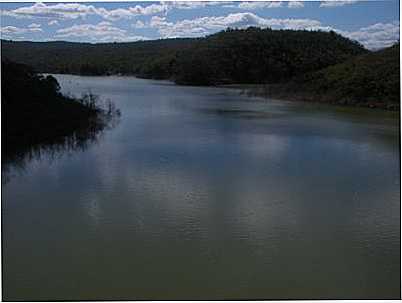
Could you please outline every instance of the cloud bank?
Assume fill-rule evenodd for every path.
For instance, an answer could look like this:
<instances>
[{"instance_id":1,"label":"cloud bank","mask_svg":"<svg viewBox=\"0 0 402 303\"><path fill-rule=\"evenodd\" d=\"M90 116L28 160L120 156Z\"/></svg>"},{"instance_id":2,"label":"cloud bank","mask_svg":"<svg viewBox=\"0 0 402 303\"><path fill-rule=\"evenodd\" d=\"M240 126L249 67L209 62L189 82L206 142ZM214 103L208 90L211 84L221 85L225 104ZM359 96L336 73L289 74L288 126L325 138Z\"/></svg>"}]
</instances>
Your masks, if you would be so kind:
<instances>
[{"instance_id":1,"label":"cloud bank","mask_svg":"<svg viewBox=\"0 0 402 303\"><path fill-rule=\"evenodd\" d=\"M141 36L129 35L126 30L114 26L109 22L105 21L97 24L89 24L73 25L73 26L57 30L56 38L60 39L71 38L86 38L90 41L101 42L130 41L148 40L148 38Z\"/></svg>"},{"instance_id":2,"label":"cloud bank","mask_svg":"<svg viewBox=\"0 0 402 303\"><path fill-rule=\"evenodd\" d=\"M227 28L245 28L251 26L278 29L299 29L328 31L332 30L361 43L369 49L376 49L389 46L399 40L399 21L378 23L363 27L355 31L342 30L332 26L324 24L319 20L307 18L272 18L259 16L255 13L265 9L274 11L278 8L299 9L304 8L304 2L300 1L234 2L219 2L215 1L203 2L190 2L186 1L162 2L147 4L138 4L120 8L108 9L84 3L37 3L9 10L1 10L2 16L10 16L14 18L31 20L36 22L29 25L8 25L1 28L2 37L8 39L21 39L23 35L31 36L36 33L42 32L46 34L44 25L59 29L55 31L51 30L53 36L49 36L46 40L59 39L96 42L146 40L148 35L155 37L167 38L182 37L198 37L208 35ZM171 10L192 10L215 6L219 5L223 9L237 10L237 12L228 13L215 16L202 16L190 18L169 18ZM340 0L338 1L320 1L318 5L324 8L339 7L356 3L358 0ZM59 28L63 23L67 23L72 21L76 24L63 28ZM121 21L123 20L133 20L125 26ZM89 22L90 17L97 17L99 20ZM134 31L145 32L145 36L134 33Z\"/></svg>"}]
</instances>

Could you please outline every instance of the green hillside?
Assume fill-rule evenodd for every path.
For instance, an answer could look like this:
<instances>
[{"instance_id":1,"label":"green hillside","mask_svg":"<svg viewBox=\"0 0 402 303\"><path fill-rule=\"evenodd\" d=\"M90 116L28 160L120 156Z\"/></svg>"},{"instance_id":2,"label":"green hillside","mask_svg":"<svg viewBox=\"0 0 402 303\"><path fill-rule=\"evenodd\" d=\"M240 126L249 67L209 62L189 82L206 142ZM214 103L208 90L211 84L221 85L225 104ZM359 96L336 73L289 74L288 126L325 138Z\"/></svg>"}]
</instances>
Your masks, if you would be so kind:
<instances>
[{"instance_id":1,"label":"green hillside","mask_svg":"<svg viewBox=\"0 0 402 303\"><path fill-rule=\"evenodd\" d=\"M125 43L107 43L99 44L60 42L20 42L2 41L2 52L4 57L17 62L28 64L40 72L59 73L69 73L89 75L116 74L131 74L148 78L171 79L181 84L210 85L225 83L268 83L282 81L304 73L317 70L344 61L353 56L367 52L362 46L333 32L260 29L251 27L243 30L230 29L203 38L181 39L171 39Z\"/></svg>"},{"instance_id":2,"label":"green hillside","mask_svg":"<svg viewBox=\"0 0 402 303\"><path fill-rule=\"evenodd\" d=\"M178 83L191 84L244 83L272 83L285 81L297 75L312 71L318 70L331 65L342 62L353 56L367 52L364 48L359 44L333 32L260 29L251 27L243 30L227 30L201 39L185 50L179 53L176 64L175 79Z\"/></svg>"},{"instance_id":3,"label":"green hillside","mask_svg":"<svg viewBox=\"0 0 402 303\"><path fill-rule=\"evenodd\" d=\"M374 52L357 56L342 63L331 66L318 71L307 73L296 77L285 83L258 85L238 85L233 87L240 88L247 94L252 95L289 100L309 101L345 105L359 106L397 110L400 106L400 76L399 43L391 47Z\"/></svg>"},{"instance_id":4,"label":"green hillside","mask_svg":"<svg viewBox=\"0 0 402 303\"><path fill-rule=\"evenodd\" d=\"M358 56L343 63L332 66L317 72L305 75L296 81L296 85L322 97L343 104L353 104L365 103L372 107L386 106L391 107L400 103L400 47L399 43L391 47L368 54Z\"/></svg>"},{"instance_id":5,"label":"green hillside","mask_svg":"<svg viewBox=\"0 0 402 303\"><path fill-rule=\"evenodd\" d=\"M39 72L50 73L62 73L94 75L113 74L136 74L140 73L140 67L150 60L157 60L164 56L168 56L173 53L178 49L182 49L188 46L194 39L168 39L166 40L143 41L127 43L101 43L97 44L85 43L79 43L59 41L51 42L36 42L14 41L2 40L1 47L3 57L12 61L29 65Z\"/></svg>"},{"instance_id":6,"label":"green hillside","mask_svg":"<svg viewBox=\"0 0 402 303\"><path fill-rule=\"evenodd\" d=\"M100 44L61 42L24 42L2 41L2 53L4 58L29 65L39 72L91 75L125 74L148 78L173 80L179 84L194 85L253 84L252 93L269 96L334 103L389 108L396 108L399 104L399 44L387 49L374 52L367 51L358 43L333 32L298 30L276 30L251 27L246 29L230 29L202 38L170 39L124 43L104 43Z\"/></svg>"}]
</instances>

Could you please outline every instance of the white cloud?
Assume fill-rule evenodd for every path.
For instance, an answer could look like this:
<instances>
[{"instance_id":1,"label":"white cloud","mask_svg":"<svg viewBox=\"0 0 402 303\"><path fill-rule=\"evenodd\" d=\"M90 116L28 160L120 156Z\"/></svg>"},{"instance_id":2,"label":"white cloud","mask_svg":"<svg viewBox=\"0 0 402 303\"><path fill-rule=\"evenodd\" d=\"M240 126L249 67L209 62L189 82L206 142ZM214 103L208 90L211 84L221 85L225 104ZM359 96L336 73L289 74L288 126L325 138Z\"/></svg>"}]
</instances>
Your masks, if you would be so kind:
<instances>
[{"instance_id":1,"label":"white cloud","mask_svg":"<svg viewBox=\"0 0 402 303\"><path fill-rule=\"evenodd\" d=\"M289 1L288 4L288 8L293 8L297 9L298 8L302 8L304 7L304 3L300 1Z\"/></svg>"},{"instance_id":2,"label":"white cloud","mask_svg":"<svg viewBox=\"0 0 402 303\"><path fill-rule=\"evenodd\" d=\"M28 28L35 29L36 28L40 28L41 26L42 25L35 23L31 23L33 24L28 25Z\"/></svg>"},{"instance_id":3,"label":"white cloud","mask_svg":"<svg viewBox=\"0 0 402 303\"><path fill-rule=\"evenodd\" d=\"M50 26L55 25L59 25L59 22L56 20L52 20L48 22L49 27Z\"/></svg>"},{"instance_id":4,"label":"white cloud","mask_svg":"<svg viewBox=\"0 0 402 303\"><path fill-rule=\"evenodd\" d=\"M135 28L145 28L146 26L143 21L138 20L135 24L131 25Z\"/></svg>"},{"instance_id":5,"label":"white cloud","mask_svg":"<svg viewBox=\"0 0 402 303\"><path fill-rule=\"evenodd\" d=\"M112 10L108 10L104 8L96 8L96 14L108 20L130 19L131 18L142 15L152 15L160 13L166 13L169 9L168 5L160 4L154 4L146 6L137 5L133 7L126 8L121 8Z\"/></svg>"},{"instance_id":6,"label":"white cloud","mask_svg":"<svg viewBox=\"0 0 402 303\"><path fill-rule=\"evenodd\" d=\"M371 25L367 27L363 27L356 31L337 31L341 34L351 39L356 40L363 44L366 48L375 50L376 49L387 47L392 45L399 40L399 29L400 25L399 21L395 21L390 23L379 23Z\"/></svg>"},{"instance_id":7,"label":"white cloud","mask_svg":"<svg viewBox=\"0 0 402 303\"><path fill-rule=\"evenodd\" d=\"M227 27L238 28L245 28L251 26L268 27L286 29L327 29L327 27L322 27L320 21L308 19L290 19L262 18L250 12L243 13L234 13L226 16L210 17L203 17L190 20L187 19L175 22L168 22L165 17L153 16L149 26L158 30L162 37L187 37L207 35L220 30L226 29Z\"/></svg>"},{"instance_id":8,"label":"white cloud","mask_svg":"<svg viewBox=\"0 0 402 303\"><path fill-rule=\"evenodd\" d=\"M26 37L20 35L24 34L29 33L35 33L42 32L42 30L38 24L31 24L26 28L11 26L0 27L0 34L1 38L12 39L22 39Z\"/></svg>"},{"instance_id":9,"label":"white cloud","mask_svg":"<svg viewBox=\"0 0 402 303\"><path fill-rule=\"evenodd\" d=\"M282 6L282 2L278 1L270 2L255 1L253 2L241 2L238 6L238 8L248 10L253 10L267 8L277 8Z\"/></svg>"},{"instance_id":10,"label":"white cloud","mask_svg":"<svg viewBox=\"0 0 402 303\"><path fill-rule=\"evenodd\" d=\"M161 4L167 5L171 8L182 9L194 9L201 8L209 6L221 5L229 2L219 1L175 1L163 2L162 0Z\"/></svg>"},{"instance_id":11,"label":"white cloud","mask_svg":"<svg viewBox=\"0 0 402 303\"><path fill-rule=\"evenodd\" d=\"M132 7L109 10L102 7L98 8L92 5L81 4L77 3L69 3L47 4L38 2L30 6L19 7L13 10L3 10L2 14L19 18L48 18L60 20L69 19L85 18L90 15L97 15L108 20L116 20L126 18L132 18L141 15L150 15L165 12L170 8L164 4L153 4L145 6L137 5Z\"/></svg>"},{"instance_id":12,"label":"white cloud","mask_svg":"<svg viewBox=\"0 0 402 303\"><path fill-rule=\"evenodd\" d=\"M19 18L35 18L33 17L42 18L65 19L75 19L81 17L85 17L90 14L94 14L96 10L94 6L81 4L77 3L63 3L47 5L39 2L29 6L20 7L13 10L3 10L2 14Z\"/></svg>"},{"instance_id":13,"label":"white cloud","mask_svg":"<svg viewBox=\"0 0 402 303\"><path fill-rule=\"evenodd\" d=\"M150 27L156 29L162 38L175 37L195 37L204 36L230 27L235 28L245 28L251 26L264 27L271 27L275 29L297 29L320 30L326 31L333 30L345 36L358 41L371 50L389 46L396 42L399 38L399 22L379 23L364 27L354 31L339 30L330 26L323 25L320 21L312 19L295 19L263 18L251 12L241 12L220 16L212 16L174 21L170 21L166 16L167 12L173 9L191 9L226 3L226 7L228 2L179 2L163 2L147 5L134 5L130 7L110 10L89 5L76 3L65 3L51 4L37 3L7 11L3 11L0 13L20 18L48 18L48 25L59 25L59 20L85 18L90 15L96 15L108 21L123 19L128 19L143 15L153 15L149 22L145 22L138 20L131 27L140 28ZM67 38L88 41L127 41L146 40L146 37L134 35L125 29L114 26L109 22L104 21L97 24L77 24L70 27L58 30L55 37L61 39ZM43 31L39 23L32 23L26 27L6 26L1 28L2 37L9 39L20 39L22 35L27 36ZM299 1L283 2L242 2L238 4L230 3L242 8L255 9L266 7L285 6L292 8L303 7L303 2ZM357 2L356 0L330 1L321 2L321 7L331 7L349 4Z\"/></svg>"},{"instance_id":14,"label":"white cloud","mask_svg":"<svg viewBox=\"0 0 402 303\"><path fill-rule=\"evenodd\" d=\"M104 42L125 41L129 41L148 40L148 38L141 36L132 35L128 34L126 30L113 26L110 22L104 21L97 24L89 24L73 25L73 26L57 30L56 38L85 38L93 42Z\"/></svg>"},{"instance_id":15,"label":"white cloud","mask_svg":"<svg viewBox=\"0 0 402 303\"><path fill-rule=\"evenodd\" d=\"M325 26L320 21L311 19L293 19L263 18L249 12L243 13L235 13L224 16L195 18L191 20L187 19L174 22L170 22L164 17L155 16L151 18L149 26L158 30L158 31L163 38L174 37L193 37L204 36L230 27L235 28L245 28L251 26L255 26L264 28L269 27L276 29L297 29L330 31L332 30L344 36L359 42L369 49L376 49L389 46L395 43L399 38L399 22L395 21L391 23L379 23L366 27L361 28L356 31L345 31L337 29L331 26Z\"/></svg>"},{"instance_id":16,"label":"white cloud","mask_svg":"<svg viewBox=\"0 0 402 303\"><path fill-rule=\"evenodd\" d=\"M330 1L322 1L320 5L320 7L338 7L355 3L358 1L356 0L343 0L345 1L339 0L332 0Z\"/></svg>"}]
</instances>

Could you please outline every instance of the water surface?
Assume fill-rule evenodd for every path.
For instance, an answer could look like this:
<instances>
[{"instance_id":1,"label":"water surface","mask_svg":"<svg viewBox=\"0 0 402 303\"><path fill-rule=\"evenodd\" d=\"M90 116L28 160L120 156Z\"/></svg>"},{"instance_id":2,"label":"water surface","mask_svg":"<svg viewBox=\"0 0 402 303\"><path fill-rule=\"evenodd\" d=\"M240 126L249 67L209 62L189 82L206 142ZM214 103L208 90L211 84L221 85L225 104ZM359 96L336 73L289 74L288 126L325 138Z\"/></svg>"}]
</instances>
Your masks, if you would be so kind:
<instances>
[{"instance_id":1,"label":"water surface","mask_svg":"<svg viewBox=\"0 0 402 303\"><path fill-rule=\"evenodd\" d=\"M238 91L218 88L182 87L163 81L144 80L127 77L87 77L56 75L64 92L78 95L89 90L103 98L113 100L122 113L120 124L104 133L98 141L81 150L61 152L56 157L50 152L29 160L24 167L11 168L9 181L3 185L2 209L3 239L3 297L8 300L167 299L297 299L338 298L379 299L400 297L400 230L399 121L395 115L380 112L272 101L267 102L238 95Z\"/></svg>"}]
</instances>

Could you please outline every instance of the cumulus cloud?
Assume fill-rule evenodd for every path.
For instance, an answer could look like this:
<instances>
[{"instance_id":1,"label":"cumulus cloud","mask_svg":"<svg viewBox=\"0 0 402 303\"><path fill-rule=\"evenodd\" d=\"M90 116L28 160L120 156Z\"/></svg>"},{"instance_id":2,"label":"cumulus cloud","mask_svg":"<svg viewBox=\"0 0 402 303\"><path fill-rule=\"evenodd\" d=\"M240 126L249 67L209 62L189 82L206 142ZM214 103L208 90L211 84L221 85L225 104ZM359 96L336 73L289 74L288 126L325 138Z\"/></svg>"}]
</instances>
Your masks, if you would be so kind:
<instances>
[{"instance_id":1,"label":"cumulus cloud","mask_svg":"<svg viewBox=\"0 0 402 303\"><path fill-rule=\"evenodd\" d=\"M132 24L132 28L143 28L148 27L156 29L162 38L183 37L195 37L204 36L228 28L245 28L251 26L266 28L270 27L276 29L300 29L328 31L332 30L361 43L367 48L376 49L389 46L399 40L399 22L379 23L364 27L354 31L340 30L323 24L317 20L304 18L300 19L288 18L283 19L275 18L263 18L251 12L240 12L219 16L197 17L193 19L170 21L165 13L175 8L182 9L191 9L213 5L222 4L222 2L162 2L148 5L135 5L125 8L107 9L90 5L75 3L63 3L51 4L37 3L7 11L2 10L2 14L11 15L18 18L47 18L47 25L58 25L60 20L84 18L90 15L96 15L106 20L97 24L77 24L57 31L55 38L62 39L68 38L83 41L107 42L112 41L126 41L147 40L146 37L134 35L125 29L114 26L109 22L121 19L128 19L138 16L149 15L153 16L148 22L137 20ZM25 27L5 26L1 28L2 37L9 39L20 39L23 34L31 35L43 31L38 21ZM303 2L299 1L281 2L243 2L230 4L244 9L255 10L259 8L286 6L290 8L298 8L303 7ZM356 2L355 0L347 1L329 1L321 2L321 7L331 7L349 4Z\"/></svg>"},{"instance_id":2,"label":"cumulus cloud","mask_svg":"<svg viewBox=\"0 0 402 303\"><path fill-rule=\"evenodd\" d=\"M21 27L9 26L1 27L0 30L0 34L2 38L11 39L21 39L25 37L21 36L22 34L31 33L35 33L42 32L42 29L41 29L39 24L34 23L25 28Z\"/></svg>"},{"instance_id":3,"label":"cumulus cloud","mask_svg":"<svg viewBox=\"0 0 402 303\"><path fill-rule=\"evenodd\" d=\"M207 2L193 2L183 1L163 2L155 3L148 5L137 5L125 8L109 9L81 3L66 3L48 4L39 2L29 6L20 7L12 10L3 10L1 14L18 18L45 18L58 20L75 19L80 18L84 19L88 16L92 15L96 15L107 20L112 21L123 19L128 19L140 16L153 15L167 12L172 9L192 9L215 5L221 5L226 2L211 1Z\"/></svg>"},{"instance_id":4,"label":"cumulus cloud","mask_svg":"<svg viewBox=\"0 0 402 303\"><path fill-rule=\"evenodd\" d=\"M230 2L218 1L175 1L163 2L162 0L161 4L167 5L169 8L184 9L194 9L206 7L208 6L223 5Z\"/></svg>"},{"instance_id":5,"label":"cumulus cloud","mask_svg":"<svg viewBox=\"0 0 402 303\"><path fill-rule=\"evenodd\" d=\"M168 5L160 4L150 4L152 5L145 6L137 5L133 7L125 8L121 8L112 10L108 10L104 8L96 8L96 14L108 20L130 19L131 18L142 15L152 15L160 13L166 13L169 9Z\"/></svg>"},{"instance_id":6,"label":"cumulus cloud","mask_svg":"<svg viewBox=\"0 0 402 303\"><path fill-rule=\"evenodd\" d=\"M400 25L399 21L395 21L390 23L379 23L365 27L361 28L356 31L337 31L341 34L351 39L358 41L362 44L367 48L373 50L391 46L392 45L399 40L399 29Z\"/></svg>"},{"instance_id":7,"label":"cumulus cloud","mask_svg":"<svg viewBox=\"0 0 402 303\"><path fill-rule=\"evenodd\" d=\"M141 15L150 15L165 12L170 8L164 4L153 4L145 6L137 5L132 7L115 9L109 10L102 7L99 8L92 5L89 5L77 3L62 3L54 4L36 3L30 6L19 7L13 10L3 10L2 15L12 16L18 18L47 18L59 20L83 18L83 19L90 15L96 15L108 20L116 20L126 18L132 18Z\"/></svg>"},{"instance_id":8,"label":"cumulus cloud","mask_svg":"<svg viewBox=\"0 0 402 303\"><path fill-rule=\"evenodd\" d=\"M390 46L399 40L399 22L395 21L390 23L379 23L366 27L361 28L356 31L346 31L337 29L331 26L323 25L320 21L312 19L296 19L288 18L284 19L272 18L262 18L250 12L235 13L224 16L201 17L190 20L188 19L172 22L168 21L166 17L153 16L151 19L149 26L158 30L158 31L163 38L174 37L193 37L204 36L230 27L235 28L245 28L251 26L261 27L263 28L270 27L274 29L294 29L298 30L302 29L311 30L334 31L344 36L359 42L369 49L377 49Z\"/></svg>"},{"instance_id":9,"label":"cumulus cloud","mask_svg":"<svg viewBox=\"0 0 402 303\"><path fill-rule=\"evenodd\" d=\"M33 24L28 25L28 28L32 28L30 29L36 28L40 28L41 26L42 25L35 23L31 23Z\"/></svg>"},{"instance_id":10,"label":"cumulus cloud","mask_svg":"<svg viewBox=\"0 0 402 303\"><path fill-rule=\"evenodd\" d=\"M141 36L135 36L128 34L126 30L114 26L109 22L105 21L97 24L89 24L73 25L73 26L57 30L56 38L83 38L87 39L91 41L99 42L130 41L147 40L148 38Z\"/></svg>"},{"instance_id":11,"label":"cumulus cloud","mask_svg":"<svg viewBox=\"0 0 402 303\"><path fill-rule=\"evenodd\" d=\"M338 7L355 3L358 1L356 0L347 0L341 1L343 0L333 0L329 1L322 1L320 5L320 7L324 7L329 8L334 7Z\"/></svg>"},{"instance_id":12,"label":"cumulus cloud","mask_svg":"<svg viewBox=\"0 0 402 303\"><path fill-rule=\"evenodd\" d=\"M132 25L134 28L144 28L146 27L145 23L140 20L139 20L137 21L136 22L136 23Z\"/></svg>"},{"instance_id":13,"label":"cumulus cloud","mask_svg":"<svg viewBox=\"0 0 402 303\"><path fill-rule=\"evenodd\" d=\"M19 7L13 10L3 10L2 14L19 18L42 18L65 19L73 19L86 16L95 12L95 7L90 5L86 5L77 3L63 3L47 5L44 3L36 3L30 6Z\"/></svg>"},{"instance_id":14,"label":"cumulus cloud","mask_svg":"<svg viewBox=\"0 0 402 303\"><path fill-rule=\"evenodd\" d=\"M149 26L158 30L162 37L188 37L206 35L229 27L238 28L245 28L251 26L268 27L284 29L320 29L327 30L328 28L322 26L320 21L309 19L288 19L262 18L250 12L243 13L235 13L224 16L203 17L190 20L187 19L175 22L168 22L165 17L153 16Z\"/></svg>"},{"instance_id":15,"label":"cumulus cloud","mask_svg":"<svg viewBox=\"0 0 402 303\"><path fill-rule=\"evenodd\" d=\"M298 8L302 8L304 7L304 3L300 1L289 1L288 4L288 8L292 8L296 9Z\"/></svg>"},{"instance_id":16,"label":"cumulus cloud","mask_svg":"<svg viewBox=\"0 0 402 303\"><path fill-rule=\"evenodd\" d=\"M253 2L241 2L238 6L238 8L248 10L253 10L267 8L277 8L282 6L282 2L278 1L270 2L255 1Z\"/></svg>"},{"instance_id":17,"label":"cumulus cloud","mask_svg":"<svg viewBox=\"0 0 402 303\"><path fill-rule=\"evenodd\" d=\"M59 25L59 22L56 20L52 20L48 22L49 27L50 26L55 25Z\"/></svg>"}]
</instances>

